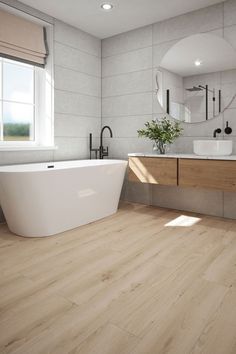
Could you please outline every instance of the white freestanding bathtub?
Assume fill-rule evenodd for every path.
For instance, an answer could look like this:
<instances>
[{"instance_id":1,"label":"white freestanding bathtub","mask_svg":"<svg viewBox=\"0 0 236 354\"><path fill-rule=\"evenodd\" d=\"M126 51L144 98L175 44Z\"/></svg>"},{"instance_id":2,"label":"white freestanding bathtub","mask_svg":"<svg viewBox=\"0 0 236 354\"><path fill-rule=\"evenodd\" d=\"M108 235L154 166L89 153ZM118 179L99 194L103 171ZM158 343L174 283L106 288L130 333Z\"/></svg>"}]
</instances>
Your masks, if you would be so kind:
<instances>
[{"instance_id":1,"label":"white freestanding bathtub","mask_svg":"<svg viewBox=\"0 0 236 354\"><path fill-rule=\"evenodd\" d=\"M10 230L15 234L28 237L40 237L52 235L86 224L113 214L117 211L118 204L126 168L128 162L120 160L81 160L79 161L71 161L33 164L6 166L0 167L0 203L7 221Z\"/></svg>"}]
</instances>

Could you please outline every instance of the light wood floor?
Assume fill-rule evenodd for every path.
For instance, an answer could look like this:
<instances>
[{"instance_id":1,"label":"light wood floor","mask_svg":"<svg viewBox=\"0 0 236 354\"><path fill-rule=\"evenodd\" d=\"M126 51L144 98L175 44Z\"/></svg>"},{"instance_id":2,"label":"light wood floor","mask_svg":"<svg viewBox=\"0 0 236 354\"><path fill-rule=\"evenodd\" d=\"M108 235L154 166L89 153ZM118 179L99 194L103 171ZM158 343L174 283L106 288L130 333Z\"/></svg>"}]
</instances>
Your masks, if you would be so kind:
<instances>
[{"instance_id":1,"label":"light wood floor","mask_svg":"<svg viewBox=\"0 0 236 354\"><path fill-rule=\"evenodd\" d=\"M132 204L124 204L116 215L60 235L42 239L28 239L15 236L10 233L5 225L0 225L0 353L29 354L161 354L165 353L178 354L236 354L236 221L227 220Z\"/></svg>"}]
</instances>

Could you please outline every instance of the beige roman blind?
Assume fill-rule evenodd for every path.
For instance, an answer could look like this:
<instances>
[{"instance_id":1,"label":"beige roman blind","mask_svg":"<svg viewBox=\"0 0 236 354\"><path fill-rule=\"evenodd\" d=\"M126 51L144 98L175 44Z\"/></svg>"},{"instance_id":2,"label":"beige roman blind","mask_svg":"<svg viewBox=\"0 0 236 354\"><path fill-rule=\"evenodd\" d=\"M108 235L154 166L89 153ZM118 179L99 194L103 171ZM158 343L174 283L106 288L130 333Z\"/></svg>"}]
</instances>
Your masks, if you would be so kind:
<instances>
[{"instance_id":1,"label":"beige roman blind","mask_svg":"<svg viewBox=\"0 0 236 354\"><path fill-rule=\"evenodd\" d=\"M44 66L46 61L46 58L48 54L47 49L46 36L46 32L44 27L36 23L30 21L24 18L10 13L2 10L0 10L0 56L29 63L33 65Z\"/></svg>"}]
</instances>

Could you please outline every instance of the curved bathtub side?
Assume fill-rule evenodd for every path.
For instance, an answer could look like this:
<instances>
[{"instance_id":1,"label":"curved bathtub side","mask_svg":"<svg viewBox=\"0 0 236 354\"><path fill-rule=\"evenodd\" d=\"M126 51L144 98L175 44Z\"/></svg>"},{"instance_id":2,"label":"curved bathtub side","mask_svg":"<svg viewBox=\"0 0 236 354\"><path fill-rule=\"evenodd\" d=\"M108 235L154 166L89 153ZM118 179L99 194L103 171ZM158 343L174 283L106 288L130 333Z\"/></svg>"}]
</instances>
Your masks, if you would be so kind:
<instances>
[{"instance_id":1,"label":"curved bathtub side","mask_svg":"<svg viewBox=\"0 0 236 354\"><path fill-rule=\"evenodd\" d=\"M1 205L9 227L12 232L19 235L29 237L40 237L52 235L89 223L115 213L117 210L127 162L121 160L119 163L91 166L80 168L72 168L57 170L48 170L37 172L8 172L0 173L0 197Z\"/></svg>"}]
</instances>

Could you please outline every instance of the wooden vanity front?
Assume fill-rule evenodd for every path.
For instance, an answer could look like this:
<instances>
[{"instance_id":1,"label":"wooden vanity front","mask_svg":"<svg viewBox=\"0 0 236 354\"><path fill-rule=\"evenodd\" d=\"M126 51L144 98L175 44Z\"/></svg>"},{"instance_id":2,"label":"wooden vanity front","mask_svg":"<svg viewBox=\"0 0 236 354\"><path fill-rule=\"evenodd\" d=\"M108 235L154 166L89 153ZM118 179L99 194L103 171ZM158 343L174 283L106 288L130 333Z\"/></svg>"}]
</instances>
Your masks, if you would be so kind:
<instances>
[{"instance_id":1,"label":"wooden vanity front","mask_svg":"<svg viewBox=\"0 0 236 354\"><path fill-rule=\"evenodd\" d=\"M228 191L236 191L236 161L220 160L209 160L187 159L179 159L179 186L191 187L208 188L223 190Z\"/></svg>"},{"instance_id":2,"label":"wooden vanity front","mask_svg":"<svg viewBox=\"0 0 236 354\"><path fill-rule=\"evenodd\" d=\"M179 186L184 187L192 187L213 189L225 191L231 191L236 192L236 160L225 160L193 158L169 157L161 157L131 156L129 158L129 172L128 177L129 181L134 182Z\"/></svg>"},{"instance_id":3,"label":"wooden vanity front","mask_svg":"<svg viewBox=\"0 0 236 354\"><path fill-rule=\"evenodd\" d=\"M170 185L177 185L177 166L178 162L176 158L168 158L162 157L164 158L153 157L155 158L149 157L129 157L129 180L133 182L149 183L153 184Z\"/></svg>"}]
</instances>

